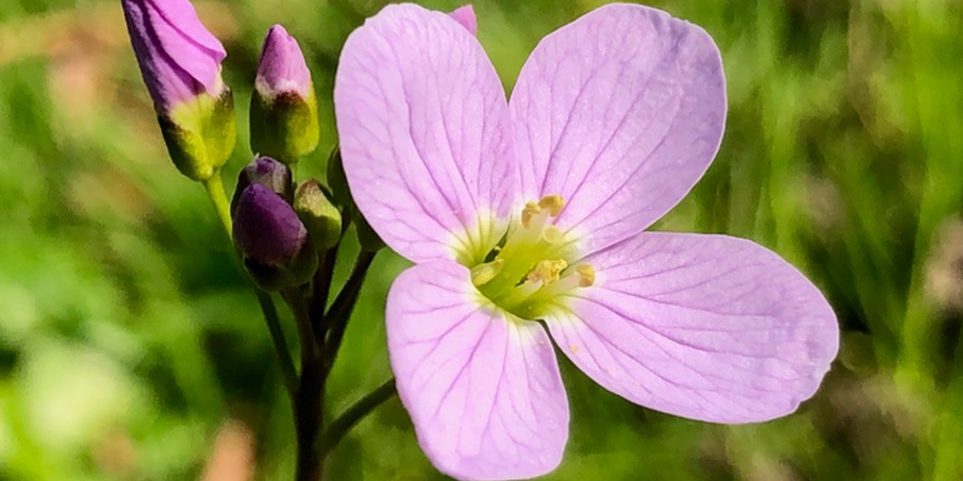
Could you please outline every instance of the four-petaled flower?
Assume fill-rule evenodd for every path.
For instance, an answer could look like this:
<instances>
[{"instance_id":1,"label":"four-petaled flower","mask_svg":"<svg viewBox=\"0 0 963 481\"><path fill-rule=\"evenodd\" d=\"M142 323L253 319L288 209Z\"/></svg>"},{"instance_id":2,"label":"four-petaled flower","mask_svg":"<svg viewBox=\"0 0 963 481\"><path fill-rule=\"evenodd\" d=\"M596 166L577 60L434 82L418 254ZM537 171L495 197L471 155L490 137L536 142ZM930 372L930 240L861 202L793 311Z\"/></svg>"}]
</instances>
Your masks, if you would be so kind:
<instances>
[{"instance_id":1,"label":"four-petaled flower","mask_svg":"<svg viewBox=\"0 0 963 481\"><path fill-rule=\"evenodd\" d=\"M751 242L724 236L643 232L682 199L707 169L720 145L726 114L725 82L719 51L705 30L643 6L614 4L596 10L542 39L522 69L509 102L490 61L463 20L412 5L388 6L351 35L343 50L335 85L335 103L345 172L359 209L389 246L416 264L396 280L388 297L386 318L390 358L401 400L412 417L421 446L437 468L459 479L507 479L538 476L558 466L568 434L569 412L551 338L572 362L602 386L637 404L687 418L724 423L758 422L789 414L814 393L838 350L838 326L830 306L815 286L776 254Z\"/></svg>"}]
</instances>

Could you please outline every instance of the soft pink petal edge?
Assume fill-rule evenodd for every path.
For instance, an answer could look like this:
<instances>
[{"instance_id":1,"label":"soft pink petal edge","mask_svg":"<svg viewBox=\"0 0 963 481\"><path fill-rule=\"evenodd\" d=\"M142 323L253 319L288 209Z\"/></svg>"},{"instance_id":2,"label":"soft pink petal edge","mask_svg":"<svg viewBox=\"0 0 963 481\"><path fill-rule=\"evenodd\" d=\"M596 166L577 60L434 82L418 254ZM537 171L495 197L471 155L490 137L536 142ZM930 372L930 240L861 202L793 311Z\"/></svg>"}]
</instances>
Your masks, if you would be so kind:
<instances>
[{"instance_id":1,"label":"soft pink petal edge","mask_svg":"<svg viewBox=\"0 0 963 481\"><path fill-rule=\"evenodd\" d=\"M388 6L351 34L342 52L334 87L334 101L345 171L354 199L371 226L391 248L414 262L451 258L468 251L483 256L500 239L514 199L515 173L512 167L511 138L508 109L504 91L492 65L479 43L460 23L445 14L408 4Z\"/></svg>"},{"instance_id":2,"label":"soft pink petal edge","mask_svg":"<svg viewBox=\"0 0 963 481\"><path fill-rule=\"evenodd\" d=\"M507 319L503 313L480 305L480 297L471 284L468 269L453 262L440 261L411 267L397 278L389 293L386 317L389 353L400 399L412 418L420 445L430 460L441 471L461 480L494 480L528 478L548 473L560 463L568 435L569 410L552 343L544 329L537 323Z\"/></svg>"},{"instance_id":3,"label":"soft pink petal edge","mask_svg":"<svg viewBox=\"0 0 963 481\"><path fill-rule=\"evenodd\" d=\"M477 19L472 4L467 4L452 11L449 15L463 26L473 35L477 35Z\"/></svg>"},{"instance_id":4,"label":"soft pink petal edge","mask_svg":"<svg viewBox=\"0 0 963 481\"><path fill-rule=\"evenodd\" d=\"M787 415L815 393L838 350L839 330L835 315L821 292L799 271L771 251L747 240L715 235L645 233L585 259L597 269L597 284L572 300L570 312L559 312L544 319L561 350L584 372L607 389L635 403L686 418L723 423L760 422Z\"/></svg>"},{"instance_id":5,"label":"soft pink petal edge","mask_svg":"<svg viewBox=\"0 0 963 481\"><path fill-rule=\"evenodd\" d=\"M709 166L719 148L724 130L726 107L725 81L720 53L712 38L700 27L675 18L663 11L638 5L612 4L596 9L541 40L522 69L510 101L514 130L514 144L525 194L529 199L558 193L568 202L556 224L581 242L580 251L588 254L635 235L660 218L687 194Z\"/></svg>"}]
</instances>

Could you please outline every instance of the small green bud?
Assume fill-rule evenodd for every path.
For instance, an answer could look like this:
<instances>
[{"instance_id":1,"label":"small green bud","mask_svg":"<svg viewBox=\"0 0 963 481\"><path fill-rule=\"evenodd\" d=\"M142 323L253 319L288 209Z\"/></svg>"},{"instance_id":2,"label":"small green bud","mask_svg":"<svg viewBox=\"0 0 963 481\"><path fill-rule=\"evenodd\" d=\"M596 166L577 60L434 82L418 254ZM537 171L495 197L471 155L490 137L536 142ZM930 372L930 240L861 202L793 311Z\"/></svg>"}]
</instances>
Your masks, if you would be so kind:
<instances>
[{"instance_id":1,"label":"small green bud","mask_svg":"<svg viewBox=\"0 0 963 481\"><path fill-rule=\"evenodd\" d=\"M317 180L311 179L302 183L296 191L293 206L298 216L307 229L316 248L320 251L325 251L335 246L340 241L342 234L342 219L340 211L331 201Z\"/></svg>"}]
</instances>

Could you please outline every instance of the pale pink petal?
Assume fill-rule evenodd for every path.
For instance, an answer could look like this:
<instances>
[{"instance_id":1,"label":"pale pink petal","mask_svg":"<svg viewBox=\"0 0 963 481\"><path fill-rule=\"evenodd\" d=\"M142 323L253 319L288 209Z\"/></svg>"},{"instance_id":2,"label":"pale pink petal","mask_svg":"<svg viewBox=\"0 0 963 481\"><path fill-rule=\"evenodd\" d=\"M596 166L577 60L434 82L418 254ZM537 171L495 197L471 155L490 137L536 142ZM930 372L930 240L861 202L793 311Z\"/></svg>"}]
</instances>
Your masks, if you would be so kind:
<instances>
[{"instance_id":1,"label":"pale pink petal","mask_svg":"<svg viewBox=\"0 0 963 481\"><path fill-rule=\"evenodd\" d=\"M502 86L489 59L474 36L448 15L407 4L388 6L350 35L343 49L335 83L334 97L345 172L355 201L371 225L390 247L414 262L454 257L455 252L471 251L483 257L504 232L504 227L495 228L496 219L507 219L514 199L509 196L517 190L513 164L507 104Z\"/></svg>"},{"instance_id":2,"label":"pale pink petal","mask_svg":"<svg viewBox=\"0 0 963 481\"><path fill-rule=\"evenodd\" d=\"M445 473L462 480L491 480L529 478L549 472L559 464L568 435L569 411L552 344L543 328L538 323L507 318L502 312L480 306L481 298L470 282L468 269L449 260L414 266L397 278L389 293L386 318L389 352L400 398L412 418L421 447L435 466Z\"/></svg>"},{"instance_id":3,"label":"pale pink petal","mask_svg":"<svg viewBox=\"0 0 963 481\"><path fill-rule=\"evenodd\" d=\"M226 57L226 51L217 38L205 28L198 17L192 4L188 1L174 1L146 0L147 10L156 40L173 62L204 86L208 92L219 93L220 73L220 64Z\"/></svg>"},{"instance_id":4,"label":"pale pink petal","mask_svg":"<svg viewBox=\"0 0 963 481\"><path fill-rule=\"evenodd\" d=\"M461 24L473 35L477 35L477 19L472 5L468 4L458 8L451 12L450 16Z\"/></svg>"},{"instance_id":5,"label":"pale pink petal","mask_svg":"<svg viewBox=\"0 0 963 481\"><path fill-rule=\"evenodd\" d=\"M593 252L644 230L682 199L707 169L718 149L723 132L726 108L724 77L719 51L710 36L698 27L651 8L636 5L614 4L597 9L544 38L524 65L510 102L515 132L515 146L525 192L529 199L557 193L569 201L557 224L583 238L582 252Z\"/></svg>"},{"instance_id":6,"label":"pale pink petal","mask_svg":"<svg viewBox=\"0 0 963 481\"><path fill-rule=\"evenodd\" d=\"M764 421L794 412L800 403L813 395L837 353L839 330L833 311L820 291L803 275L771 251L746 240L712 235L646 233L584 259L598 270L595 286L581 290L570 304L571 313L562 312L545 319L561 350L582 370L606 388L638 404L683 417L713 422L736 423Z\"/></svg>"}]
</instances>

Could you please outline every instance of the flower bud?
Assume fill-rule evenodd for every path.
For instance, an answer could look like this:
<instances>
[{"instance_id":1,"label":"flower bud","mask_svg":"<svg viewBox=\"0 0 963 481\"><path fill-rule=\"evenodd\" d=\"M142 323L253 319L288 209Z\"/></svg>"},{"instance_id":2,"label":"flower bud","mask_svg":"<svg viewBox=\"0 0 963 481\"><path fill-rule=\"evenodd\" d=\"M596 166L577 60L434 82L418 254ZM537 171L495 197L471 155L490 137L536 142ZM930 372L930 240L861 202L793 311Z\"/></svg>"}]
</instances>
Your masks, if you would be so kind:
<instances>
[{"instance_id":1,"label":"flower bud","mask_svg":"<svg viewBox=\"0 0 963 481\"><path fill-rule=\"evenodd\" d=\"M269 31L264 43L258 68L251 108L251 142L253 151L272 156L287 164L292 164L315 149L319 141L320 133L317 102L312 83L311 75L297 41L280 25L275 25Z\"/></svg>"},{"instance_id":2,"label":"flower bud","mask_svg":"<svg viewBox=\"0 0 963 481\"><path fill-rule=\"evenodd\" d=\"M237 202L233 223L233 231L236 244L244 260L244 264L254 280L262 289L272 291L303 284L309 281L317 268L317 258L309 233L292 208L284 199L264 185L253 183L244 189Z\"/></svg>"},{"instance_id":3,"label":"flower bud","mask_svg":"<svg viewBox=\"0 0 963 481\"><path fill-rule=\"evenodd\" d=\"M325 251L335 246L340 241L342 234L342 220L340 210L331 202L318 180L310 179L300 185L295 195L294 204L295 211L308 231L316 248L320 251Z\"/></svg>"},{"instance_id":4,"label":"flower bud","mask_svg":"<svg viewBox=\"0 0 963 481\"><path fill-rule=\"evenodd\" d=\"M471 4L469 4L458 8L448 14L463 26L473 35L477 35L477 22L474 10Z\"/></svg>"},{"instance_id":5,"label":"flower bud","mask_svg":"<svg viewBox=\"0 0 963 481\"><path fill-rule=\"evenodd\" d=\"M121 0L133 48L145 83L155 106L163 136L174 164L186 177L200 181L209 179L226 162L234 148L236 137L233 96L223 82L221 75L221 63L226 56L223 46L200 22L191 3L186 0Z\"/></svg>"},{"instance_id":6,"label":"flower bud","mask_svg":"<svg viewBox=\"0 0 963 481\"><path fill-rule=\"evenodd\" d=\"M237 203L241 195L249 185L254 184L263 185L280 196L288 202L293 201L293 191L292 174L289 168L283 164L269 157L263 156L258 156L249 164L243 168L239 174L237 184L231 204L232 214L236 209Z\"/></svg>"},{"instance_id":7,"label":"flower bud","mask_svg":"<svg viewBox=\"0 0 963 481\"><path fill-rule=\"evenodd\" d=\"M370 226L361 214L351 196L343 166L340 150L335 148L328 160L327 171L328 184L332 192L332 198L344 211L346 217L355 223L359 242L363 250L370 252L375 252L386 246L384 242Z\"/></svg>"}]
</instances>

